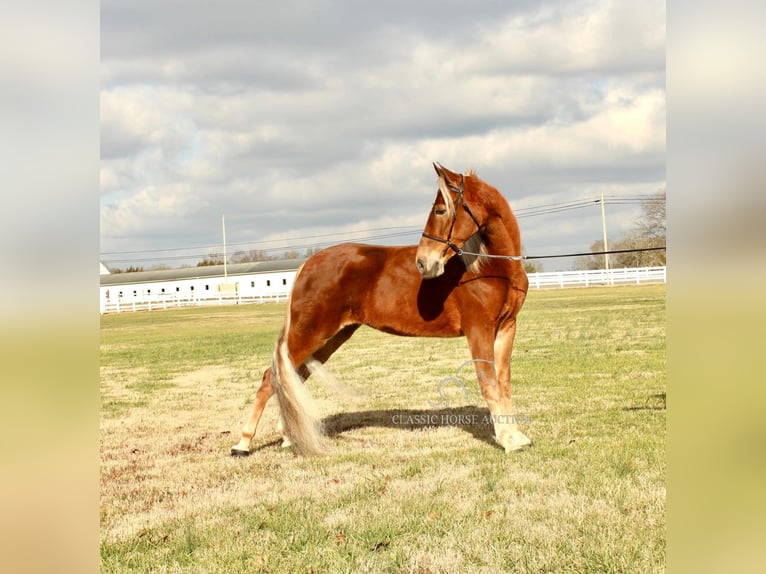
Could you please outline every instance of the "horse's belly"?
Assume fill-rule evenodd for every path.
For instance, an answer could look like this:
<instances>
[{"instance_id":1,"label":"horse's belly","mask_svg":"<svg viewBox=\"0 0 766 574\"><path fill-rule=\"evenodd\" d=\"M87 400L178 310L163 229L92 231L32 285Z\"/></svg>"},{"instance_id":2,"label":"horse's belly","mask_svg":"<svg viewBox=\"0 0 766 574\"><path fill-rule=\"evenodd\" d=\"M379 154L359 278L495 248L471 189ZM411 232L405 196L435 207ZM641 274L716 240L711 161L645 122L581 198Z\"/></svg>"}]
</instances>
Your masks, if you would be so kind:
<instances>
[{"instance_id":1,"label":"horse's belly","mask_svg":"<svg viewBox=\"0 0 766 574\"><path fill-rule=\"evenodd\" d=\"M459 313L452 309L443 309L437 314L426 314L426 317L417 307L401 304L388 306L384 309L377 308L376 312L368 313L362 322L378 330L388 333L404 336L443 337L457 337L463 335Z\"/></svg>"}]
</instances>

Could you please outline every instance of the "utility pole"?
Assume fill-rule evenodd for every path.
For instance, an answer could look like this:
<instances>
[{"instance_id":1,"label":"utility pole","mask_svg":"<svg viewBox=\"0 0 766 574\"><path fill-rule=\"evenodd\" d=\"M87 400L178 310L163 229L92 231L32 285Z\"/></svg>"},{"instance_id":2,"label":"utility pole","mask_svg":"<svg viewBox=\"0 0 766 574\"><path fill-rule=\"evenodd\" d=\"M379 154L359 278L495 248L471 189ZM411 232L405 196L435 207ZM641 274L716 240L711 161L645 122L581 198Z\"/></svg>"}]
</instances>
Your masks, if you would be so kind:
<instances>
[{"instance_id":1,"label":"utility pole","mask_svg":"<svg viewBox=\"0 0 766 574\"><path fill-rule=\"evenodd\" d=\"M224 273L224 283L228 282L227 281L227 261L226 244L226 240L225 219L223 214L222 216L222 222L223 244L223 251ZM603 205L602 208L603 210Z\"/></svg>"},{"instance_id":2,"label":"utility pole","mask_svg":"<svg viewBox=\"0 0 766 574\"><path fill-rule=\"evenodd\" d=\"M605 269L608 270L610 269L609 262L608 250L606 224L605 213L604 196L602 190L600 198L601 210L602 223L603 243L604 257Z\"/></svg>"}]
</instances>

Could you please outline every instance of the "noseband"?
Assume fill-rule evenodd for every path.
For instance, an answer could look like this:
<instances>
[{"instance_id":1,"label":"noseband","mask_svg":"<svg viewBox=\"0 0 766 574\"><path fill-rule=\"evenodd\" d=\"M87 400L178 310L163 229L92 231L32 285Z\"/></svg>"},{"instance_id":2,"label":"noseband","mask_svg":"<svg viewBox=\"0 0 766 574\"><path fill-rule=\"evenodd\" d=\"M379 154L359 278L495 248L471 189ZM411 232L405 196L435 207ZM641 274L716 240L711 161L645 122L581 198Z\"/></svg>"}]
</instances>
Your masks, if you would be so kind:
<instances>
[{"instance_id":1,"label":"noseband","mask_svg":"<svg viewBox=\"0 0 766 574\"><path fill-rule=\"evenodd\" d=\"M422 237L441 243L447 244L446 245L443 255L451 248L458 256L463 253L462 248L451 241L453 229L457 219L457 205L455 205L453 210L452 219L448 234L446 238L442 238L423 232ZM481 226L471 211L463 195L464 177L461 173L461 180L459 188L455 189L450 186L456 193L465 212L470 216L477 228L477 232Z\"/></svg>"}]
</instances>

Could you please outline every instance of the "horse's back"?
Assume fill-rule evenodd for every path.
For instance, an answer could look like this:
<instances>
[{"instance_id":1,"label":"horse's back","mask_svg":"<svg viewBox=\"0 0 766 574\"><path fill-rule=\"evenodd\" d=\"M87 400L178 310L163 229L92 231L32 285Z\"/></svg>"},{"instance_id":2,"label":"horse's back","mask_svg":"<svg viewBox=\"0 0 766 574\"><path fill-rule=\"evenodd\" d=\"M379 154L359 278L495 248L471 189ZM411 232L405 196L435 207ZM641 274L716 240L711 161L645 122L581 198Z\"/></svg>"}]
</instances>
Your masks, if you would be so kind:
<instances>
[{"instance_id":1,"label":"horse's back","mask_svg":"<svg viewBox=\"0 0 766 574\"><path fill-rule=\"evenodd\" d=\"M399 290L408 284L412 287L417 283L419 277L414 265L416 246L394 247L351 243L345 243L324 249L311 257L305 262L297 274L293 288L292 306L317 305L342 307L347 311L353 311L368 302L370 294L379 288L378 281L388 282L395 278Z\"/></svg>"},{"instance_id":2,"label":"horse's back","mask_svg":"<svg viewBox=\"0 0 766 574\"><path fill-rule=\"evenodd\" d=\"M398 276L409 276L410 282L414 282L419 276L414 265L416 246L393 247L352 243L345 243L324 249L311 257L304 263L296 279L296 288L309 286L313 290L329 294L335 293L349 295L353 292L365 291L382 275L389 273L394 267L398 267Z\"/></svg>"}]
</instances>

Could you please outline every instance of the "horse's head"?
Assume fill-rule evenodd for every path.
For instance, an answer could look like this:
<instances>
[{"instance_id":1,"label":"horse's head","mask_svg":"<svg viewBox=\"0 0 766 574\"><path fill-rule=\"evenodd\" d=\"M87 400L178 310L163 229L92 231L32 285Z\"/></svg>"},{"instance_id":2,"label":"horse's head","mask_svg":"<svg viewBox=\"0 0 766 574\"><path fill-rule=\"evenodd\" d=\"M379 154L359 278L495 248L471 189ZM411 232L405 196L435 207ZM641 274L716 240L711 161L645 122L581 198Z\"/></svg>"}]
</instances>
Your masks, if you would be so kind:
<instances>
[{"instance_id":1,"label":"horse's head","mask_svg":"<svg viewBox=\"0 0 766 574\"><path fill-rule=\"evenodd\" d=\"M460 253L464 243L480 229L480 223L466 201L465 195L469 177L455 173L436 163L434 167L438 177L438 190L416 253L416 267L424 279L437 277L444 273L446 262L453 256Z\"/></svg>"}]
</instances>

